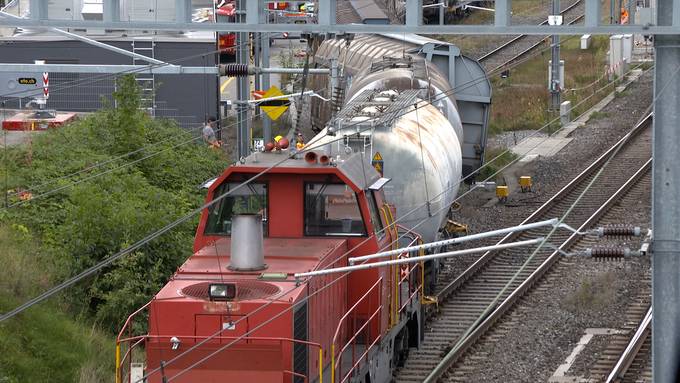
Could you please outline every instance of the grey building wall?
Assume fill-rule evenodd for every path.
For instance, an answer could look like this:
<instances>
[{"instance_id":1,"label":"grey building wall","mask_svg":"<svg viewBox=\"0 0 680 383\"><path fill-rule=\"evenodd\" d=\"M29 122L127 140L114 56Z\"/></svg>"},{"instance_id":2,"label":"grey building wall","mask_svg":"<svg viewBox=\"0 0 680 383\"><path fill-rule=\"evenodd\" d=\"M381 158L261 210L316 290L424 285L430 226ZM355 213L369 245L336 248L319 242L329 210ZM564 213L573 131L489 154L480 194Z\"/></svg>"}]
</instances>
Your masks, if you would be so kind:
<instances>
[{"instance_id":1,"label":"grey building wall","mask_svg":"<svg viewBox=\"0 0 680 383\"><path fill-rule=\"evenodd\" d=\"M175 118L182 126L189 127L200 125L207 116L217 116L219 100L218 95L219 79L218 75L155 75L156 116ZM97 64L133 64L132 58L76 41L0 41L0 63L32 63L36 60L44 60L48 63ZM100 109L115 89L115 75L58 73L51 72L49 76L50 80L50 96L47 108L68 111L86 112ZM214 54L216 44L211 41L156 41L154 51L154 58L184 66L216 66L218 57ZM18 108L31 100L15 98L5 98L7 108ZM128 50L132 50L132 39L120 41L106 41L112 45ZM148 51L138 51L142 54L148 54ZM192 57L183 61L175 60Z\"/></svg>"}]
</instances>

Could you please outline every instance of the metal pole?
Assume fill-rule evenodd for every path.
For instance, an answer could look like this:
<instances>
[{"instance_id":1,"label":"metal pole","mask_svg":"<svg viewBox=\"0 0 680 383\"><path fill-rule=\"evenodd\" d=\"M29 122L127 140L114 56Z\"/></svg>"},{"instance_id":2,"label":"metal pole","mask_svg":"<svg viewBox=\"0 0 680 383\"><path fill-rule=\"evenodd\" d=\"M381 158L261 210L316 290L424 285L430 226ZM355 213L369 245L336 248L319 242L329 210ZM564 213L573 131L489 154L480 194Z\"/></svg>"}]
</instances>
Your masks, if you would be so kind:
<instances>
[{"instance_id":1,"label":"metal pole","mask_svg":"<svg viewBox=\"0 0 680 383\"><path fill-rule=\"evenodd\" d=\"M254 33L254 60L253 64L256 68L261 66L261 41L263 34L261 33ZM255 79L255 90L262 90L261 85L261 76L256 74Z\"/></svg>"},{"instance_id":2,"label":"metal pole","mask_svg":"<svg viewBox=\"0 0 680 383\"><path fill-rule=\"evenodd\" d=\"M636 4L637 0L628 0L628 7L629 19L628 24L631 25L636 24L635 18L636 16Z\"/></svg>"},{"instance_id":3,"label":"metal pole","mask_svg":"<svg viewBox=\"0 0 680 383\"><path fill-rule=\"evenodd\" d=\"M236 104L237 118L237 134L236 157L238 159L248 156L249 152L249 139L250 137L248 124L249 118L249 107L247 102L248 98L249 84L249 76L245 76L237 78L237 100ZM249 33L245 32L238 32L236 42L237 46L236 57L236 63L243 65L248 65L249 61L249 46L248 41L249 37ZM238 22L243 22L243 11L245 8L246 0L238 0L237 5Z\"/></svg>"},{"instance_id":4,"label":"metal pole","mask_svg":"<svg viewBox=\"0 0 680 383\"><path fill-rule=\"evenodd\" d=\"M4 176L5 186L4 190L5 192L5 208L9 208L9 164L8 155L9 151L7 145L7 130L3 130L3 134L4 142L3 149L4 153L5 171L5 178ZM4 122L6 119L6 101L2 100L2 121Z\"/></svg>"},{"instance_id":5,"label":"metal pole","mask_svg":"<svg viewBox=\"0 0 680 383\"><path fill-rule=\"evenodd\" d=\"M261 61L261 66L267 68L270 66L270 33L262 33L263 41L261 41L262 50ZM267 115L263 115L263 137L265 143L272 141L271 122L270 118ZM271 77L269 73L262 72L262 90L268 90L271 85Z\"/></svg>"},{"instance_id":6,"label":"metal pole","mask_svg":"<svg viewBox=\"0 0 680 383\"><path fill-rule=\"evenodd\" d=\"M559 110L561 101L560 89L562 85L560 82L560 35L552 35L552 52L551 75L551 82L550 86L551 98L551 110ZM560 15L560 4L559 0L552 0L552 15Z\"/></svg>"},{"instance_id":7,"label":"metal pole","mask_svg":"<svg viewBox=\"0 0 680 383\"><path fill-rule=\"evenodd\" d=\"M659 36L655 35L655 51L656 61L654 91L653 182L652 205L653 258L652 279L653 290L652 299L653 303L652 352L653 376L655 382L676 382L680 377L678 373L680 358L680 226L677 221L680 216L680 169L677 165L677 154L680 149L680 111L677 107L680 103L680 35ZM658 0L658 25L671 25L673 18L673 0ZM679 6L680 2L675 1L675 6Z\"/></svg>"},{"instance_id":8,"label":"metal pole","mask_svg":"<svg viewBox=\"0 0 680 383\"><path fill-rule=\"evenodd\" d=\"M120 0L104 0L103 5L103 20L106 22L116 22L120 21Z\"/></svg>"},{"instance_id":9,"label":"metal pole","mask_svg":"<svg viewBox=\"0 0 680 383\"><path fill-rule=\"evenodd\" d=\"M406 15L405 19L406 21L406 25L411 26L417 26L421 24L422 20L422 0L406 0Z\"/></svg>"},{"instance_id":10,"label":"metal pole","mask_svg":"<svg viewBox=\"0 0 680 383\"><path fill-rule=\"evenodd\" d=\"M511 4L510 0L498 0L495 2L494 15L494 24L497 26L509 26L511 23L511 15L510 17Z\"/></svg>"},{"instance_id":11,"label":"metal pole","mask_svg":"<svg viewBox=\"0 0 680 383\"><path fill-rule=\"evenodd\" d=\"M439 25L444 25L445 13L446 7L444 2L442 0L442 2L439 8Z\"/></svg>"}]
</instances>

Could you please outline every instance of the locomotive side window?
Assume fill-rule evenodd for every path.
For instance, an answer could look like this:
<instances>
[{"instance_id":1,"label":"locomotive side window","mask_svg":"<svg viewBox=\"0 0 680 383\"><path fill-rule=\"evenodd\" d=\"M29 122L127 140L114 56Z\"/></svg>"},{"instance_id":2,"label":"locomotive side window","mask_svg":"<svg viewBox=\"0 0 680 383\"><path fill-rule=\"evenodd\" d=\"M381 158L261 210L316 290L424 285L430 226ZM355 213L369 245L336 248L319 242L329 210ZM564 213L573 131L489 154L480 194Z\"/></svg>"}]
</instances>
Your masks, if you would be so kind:
<instances>
[{"instance_id":1,"label":"locomotive side window","mask_svg":"<svg viewBox=\"0 0 680 383\"><path fill-rule=\"evenodd\" d=\"M207 224L205 230L205 234L221 235L231 235L231 220L233 215L242 214L261 214L263 219L263 231L266 236L267 230L267 184L263 183L251 183L233 191L241 183L231 183L225 182L216 189L213 199L232 190L232 193L219 201L209 208L209 214Z\"/></svg>"},{"instance_id":2,"label":"locomotive side window","mask_svg":"<svg viewBox=\"0 0 680 383\"><path fill-rule=\"evenodd\" d=\"M308 236L361 236L366 235L366 231L361 214L356 195L353 190L346 185L342 184L314 183L305 183L304 233Z\"/></svg>"},{"instance_id":3,"label":"locomotive side window","mask_svg":"<svg viewBox=\"0 0 680 383\"><path fill-rule=\"evenodd\" d=\"M384 237L385 233L383 230L383 223L382 223L377 203L375 196L376 191L372 191L369 193L367 192L368 201L367 201L369 208L371 216L371 221L378 238Z\"/></svg>"}]
</instances>

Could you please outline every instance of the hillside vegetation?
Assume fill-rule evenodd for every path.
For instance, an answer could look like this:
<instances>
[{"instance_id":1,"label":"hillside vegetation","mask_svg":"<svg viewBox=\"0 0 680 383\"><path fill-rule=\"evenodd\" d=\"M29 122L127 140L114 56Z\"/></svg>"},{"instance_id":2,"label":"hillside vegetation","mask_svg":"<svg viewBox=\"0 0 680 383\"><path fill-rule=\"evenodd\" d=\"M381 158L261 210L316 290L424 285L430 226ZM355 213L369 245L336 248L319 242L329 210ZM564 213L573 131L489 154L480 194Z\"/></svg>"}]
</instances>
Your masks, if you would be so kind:
<instances>
[{"instance_id":1,"label":"hillside vegetation","mask_svg":"<svg viewBox=\"0 0 680 383\"><path fill-rule=\"evenodd\" d=\"M153 119L139 109L140 92L132 76L119 79L115 108L110 107L86 117L66 127L49 131L35 137L30 145L7 149L0 179L7 177L10 207L0 211L0 264L11 272L11 279L0 278L0 310L4 312L49 287L97 263L200 205L205 195L198 187L202 182L220 173L228 165L225 156L220 152L206 147L189 132L183 130L171 121ZM191 253L196 219L180 226L62 294L0 325L0 382L49 381L93 381L112 378L113 335L130 313L148 301ZM18 191L29 192L33 200L21 202Z\"/></svg>"}]
</instances>

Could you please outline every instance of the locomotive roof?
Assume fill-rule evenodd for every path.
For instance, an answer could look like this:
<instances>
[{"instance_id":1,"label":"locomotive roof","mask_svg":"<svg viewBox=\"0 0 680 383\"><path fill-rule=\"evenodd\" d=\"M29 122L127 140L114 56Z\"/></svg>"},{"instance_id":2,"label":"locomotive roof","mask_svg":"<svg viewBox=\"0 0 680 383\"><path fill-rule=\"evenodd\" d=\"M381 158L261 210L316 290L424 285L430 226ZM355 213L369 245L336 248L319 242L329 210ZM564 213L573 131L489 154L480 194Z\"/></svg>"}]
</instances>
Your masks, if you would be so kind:
<instances>
[{"instance_id":1,"label":"locomotive roof","mask_svg":"<svg viewBox=\"0 0 680 383\"><path fill-rule=\"evenodd\" d=\"M291 153L287 150L283 150L278 152L260 152L254 153L245 158L244 163L237 163L227 170L233 172L259 172L269 167L274 166L268 173L291 173L294 168L300 169L300 173L314 174L333 173L332 169L337 169L355 185L361 190L365 190L380 178L379 173L366 161L362 161L362 155L359 153L348 155L333 156L334 165L309 164L303 158L290 158L279 164L283 158ZM323 151L314 151L318 154L323 154Z\"/></svg>"},{"instance_id":2,"label":"locomotive roof","mask_svg":"<svg viewBox=\"0 0 680 383\"><path fill-rule=\"evenodd\" d=\"M188 286L199 284L225 282L262 283L278 286L282 292L287 290L296 283L293 273L314 270L326 263L326 258L333 260L346 252L348 247L346 239L336 238L277 238L265 237L263 243L266 269L252 272L234 272L229 269L231 249L231 238L224 237L204 247L186 261L177 271L170 281L156 294L156 299L183 299L188 295L183 292ZM270 280L259 280L262 273L276 274L281 273L286 273L286 279ZM303 287L286 292L277 299L296 298L304 289Z\"/></svg>"}]
</instances>

